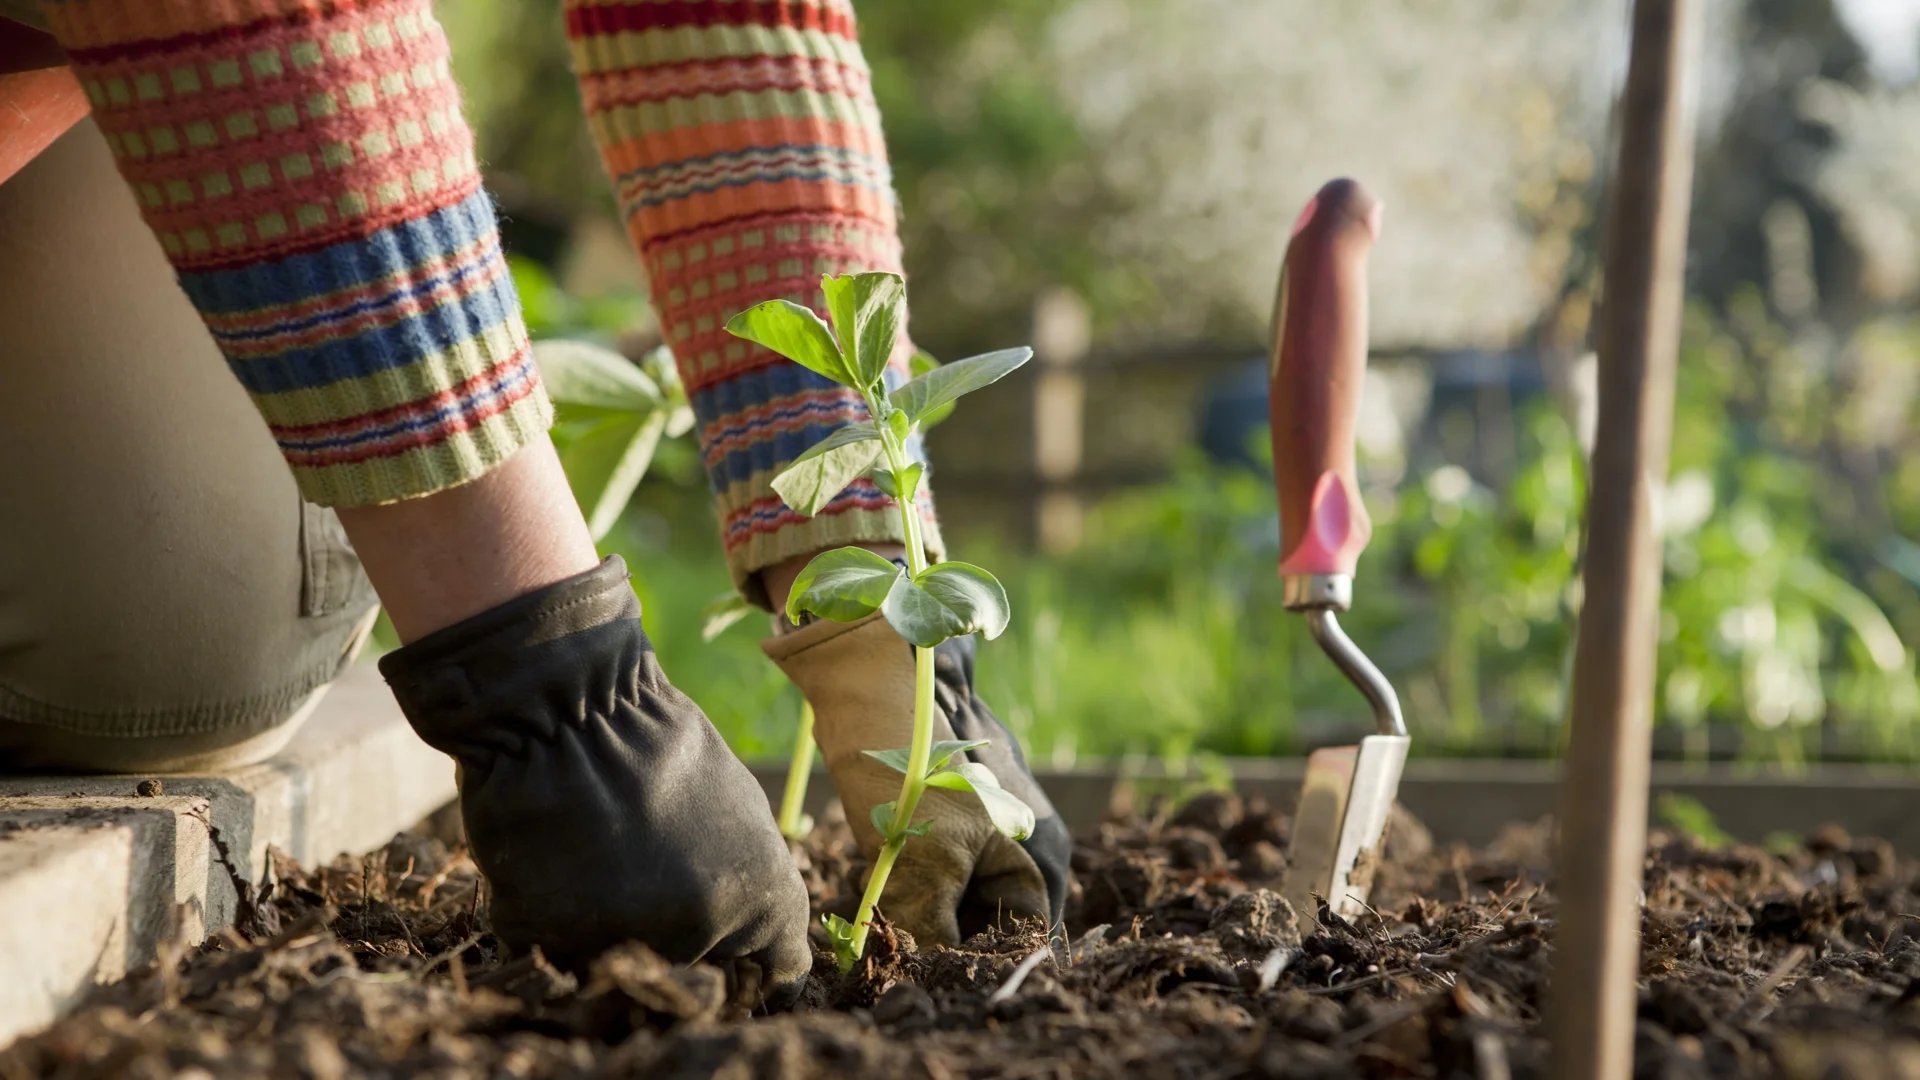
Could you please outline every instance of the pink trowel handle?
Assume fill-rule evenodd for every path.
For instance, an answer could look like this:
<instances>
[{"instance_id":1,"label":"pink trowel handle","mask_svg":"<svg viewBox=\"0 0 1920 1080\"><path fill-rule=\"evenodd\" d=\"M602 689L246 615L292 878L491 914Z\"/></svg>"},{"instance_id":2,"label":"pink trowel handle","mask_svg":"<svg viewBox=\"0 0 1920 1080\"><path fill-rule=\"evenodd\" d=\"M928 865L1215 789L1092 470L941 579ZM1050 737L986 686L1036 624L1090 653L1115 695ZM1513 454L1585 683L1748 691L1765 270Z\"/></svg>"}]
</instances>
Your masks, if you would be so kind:
<instances>
[{"instance_id":1,"label":"pink trowel handle","mask_svg":"<svg viewBox=\"0 0 1920 1080\"><path fill-rule=\"evenodd\" d=\"M1300 214L1286 252L1276 302L1269 376L1271 435L1282 535L1280 573L1285 576L1351 575L1372 529L1359 495L1355 459L1355 430L1368 346L1367 262L1385 208L1356 181L1340 178L1326 184Z\"/></svg>"}]
</instances>

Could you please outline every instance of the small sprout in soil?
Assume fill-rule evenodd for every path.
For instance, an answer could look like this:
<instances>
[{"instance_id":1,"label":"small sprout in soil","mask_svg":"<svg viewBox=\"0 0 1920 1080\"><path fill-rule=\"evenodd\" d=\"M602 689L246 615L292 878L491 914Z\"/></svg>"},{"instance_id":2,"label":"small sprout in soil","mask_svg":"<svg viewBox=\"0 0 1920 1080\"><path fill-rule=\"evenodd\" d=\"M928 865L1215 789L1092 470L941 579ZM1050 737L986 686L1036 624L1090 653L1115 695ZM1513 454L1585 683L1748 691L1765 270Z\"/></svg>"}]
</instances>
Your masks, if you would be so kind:
<instances>
[{"instance_id":1,"label":"small sprout in soil","mask_svg":"<svg viewBox=\"0 0 1920 1080\"><path fill-rule=\"evenodd\" d=\"M829 914L824 920L842 970L849 970L863 954L874 913L896 860L909 837L926 835L932 822L914 823L913 815L928 786L975 793L997 829L1014 839L1025 839L1035 825L1032 809L1005 791L987 767L954 758L982 742L933 742L934 648L948 639L977 632L992 640L1005 630L1009 617L1006 593L996 577L980 567L958 561L927 565L918 498L926 468L908 456L907 444L915 433L947 416L957 398L997 381L1032 358L1030 348L1010 349L940 365L924 354L914 356L912 381L888 393L884 378L899 335L906 298L902 277L876 272L822 278L831 325L807 308L781 299L763 303L731 318L726 328L863 395L869 418L838 429L797 457L772 483L776 492L797 512L812 516L864 475L899 507L908 563L906 568L861 547L838 548L819 555L797 577L787 603L787 616L797 623L804 614L850 623L879 611L898 634L914 646L916 679L911 746L866 752L903 774L900 797L873 810L872 821L884 840L853 922Z\"/></svg>"}]
</instances>

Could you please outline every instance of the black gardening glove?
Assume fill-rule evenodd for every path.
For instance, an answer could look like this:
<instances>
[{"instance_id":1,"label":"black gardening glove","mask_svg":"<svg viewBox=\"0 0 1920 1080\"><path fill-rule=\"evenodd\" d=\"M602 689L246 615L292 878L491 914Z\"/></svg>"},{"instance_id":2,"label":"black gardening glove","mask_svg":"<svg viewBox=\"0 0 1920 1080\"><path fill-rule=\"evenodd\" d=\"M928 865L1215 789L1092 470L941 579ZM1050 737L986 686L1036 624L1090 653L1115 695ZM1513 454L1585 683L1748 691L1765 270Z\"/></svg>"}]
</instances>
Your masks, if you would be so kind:
<instances>
[{"instance_id":1,"label":"black gardening glove","mask_svg":"<svg viewBox=\"0 0 1920 1080\"><path fill-rule=\"evenodd\" d=\"M1072 844L1069 832L1033 776L1018 742L974 690L974 663L978 638L970 635L945 641L935 649L936 704L947 717L958 740L989 740L989 745L968 751L965 757L989 768L1003 788L1033 809L1037 820L1032 834L1020 844L1037 866L1046 885L1051 926L1061 928L1069 881ZM963 929L988 924L996 917L989 898L973 888L962 899L959 921Z\"/></svg>"},{"instance_id":2,"label":"black gardening glove","mask_svg":"<svg viewBox=\"0 0 1920 1080\"><path fill-rule=\"evenodd\" d=\"M749 990L756 983L775 1007L796 997L811 963L808 896L760 787L695 704L668 683L641 625L639 604L617 555L590 571L443 629L382 658L380 667L411 724L425 742L453 756L459 767L460 807L475 859L492 887L492 926L505 943L520 950L537 945L556 964L578 970L610 946L637 939L674 962L713 961Z\"/></svg>"}]
</instances>

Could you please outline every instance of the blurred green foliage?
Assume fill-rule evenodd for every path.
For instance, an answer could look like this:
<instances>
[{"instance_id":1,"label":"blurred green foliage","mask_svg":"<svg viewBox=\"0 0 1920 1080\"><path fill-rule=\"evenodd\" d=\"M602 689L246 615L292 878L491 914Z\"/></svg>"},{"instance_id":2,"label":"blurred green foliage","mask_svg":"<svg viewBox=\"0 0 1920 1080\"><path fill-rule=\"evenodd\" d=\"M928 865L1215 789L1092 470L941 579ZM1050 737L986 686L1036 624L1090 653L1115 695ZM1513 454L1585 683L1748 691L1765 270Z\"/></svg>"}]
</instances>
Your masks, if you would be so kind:
<instances>
[{"instance_id":1,"label":"blurred green foliage","mask_svg":"<svg viewBox=\"0 0 1920 1080\"><path fill-rule=\"evenodd\" d=\"M1290 754L1365 731L1367 708L1283 607L1276 573L1277 525L1271 484L1260 474L1190 458L1167 483L1114 495L1096 507L1083 548L1058 559L971 550L965 554L1003 566L1015 613L1013 628L980 656L980 687L1036 759L1043 762L1145 755L1180 763L1197 755ZM1658 716L1664 752L1795 763L1813 755L1913 759L1916 697L1912 655L1875 598L1830 564L1807 470L1785 459L1745 455L1713 351L1729 344L1709 321L1693 319L1683 353L1675 477L1662 506L1668 520ZM1578 550L1585 481L1582 453L1569 423L1544 399L1523 410L1519 470L1501 492L1475 484L1458 466L1442 465L1369 497L1377 532L1360 566L1356 603L1344 624L1401 689L1417 753L1550 755L1560 742L1578 594ZM649 483L613 544L629 558L666 668L746 756L774 756L787 749L799 702L742 630L701 645L701 608L727 584L703 491Z\"/></svg>"},{"instance_id":2,"label":"blurred green foliage","mask_svg":"<svg viewBox=\"0 0 1920 1080\"><path fill-rule=\"evenodd\" d=\"M1825 306L1853 314L1814 319L1747 285L1767 260L1745 241L1706 244L1710 304L1691 313L1680 366L1671 480L1660 502L1667 528L1656 719L1661 753L1795 762L1812 756L1920 759L1913 722L1920 705L1910 641L1920 634L1919 445L1909 436L1920 322L1862 306L1840 282L1820 278ZM979 660L983 690L1036 758L1288 753L1364 731L1367 710L1280 603L1272 490L1261 475L1184 458L1165 483L1112 496L1095 508L1083 549L1059 559L969 549L965 556L1005 567L1015 626ZM1102 313L1153 304L1139 268L1102 256L1098 237L1118 216L1091 148L1030 56L1059 5L1046 0L856 2L890 147L916 304L913 334L936 354L961 355L1025 337L1031 298L1044 286L1071 285ZM1552 401L1532 400L1515 416L1513 465L1494 483L1442 457L1368 490L1377 536L1362 563L1349 631L1399 686L1418 753L1552 754L1561 740L1576 613L1585 463L1572 426ZM633 291L584 301L564 293L541 266L577 215L612 213L612 201L581 120L556 1L443 0L438 6L515 258L514 272L534 335L584 337L612 345L644 318L644 299ZM729 584L697 455L688 440L669 440L605 549L626 555L664 666L746 757L783 756L798 718L798 697L756 647L758 618L704 645L701 609ZM1753 224L1778 191L1722 200L1733 180L1773 176L1735 153L1724 168L1705 162L1695 232L1709 239ZM1565 311L1577 311L1560 347L1579 349L1589 294L1570 283ZM1747 130L1763 149L1779 141L1762 110Z\"/></svg>"}]
</instances>

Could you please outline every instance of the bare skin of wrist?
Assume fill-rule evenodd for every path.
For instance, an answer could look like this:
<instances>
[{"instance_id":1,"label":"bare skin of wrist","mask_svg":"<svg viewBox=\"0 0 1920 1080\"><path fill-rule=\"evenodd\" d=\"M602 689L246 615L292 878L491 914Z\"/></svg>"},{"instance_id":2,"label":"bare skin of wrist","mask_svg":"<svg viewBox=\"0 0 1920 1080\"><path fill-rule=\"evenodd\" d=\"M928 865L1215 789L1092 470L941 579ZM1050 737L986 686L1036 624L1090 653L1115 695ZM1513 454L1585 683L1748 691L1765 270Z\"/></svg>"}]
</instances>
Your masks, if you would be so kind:
<instances>
[{"instance_id":1,"label":"bare skin of wrist","mask_svg":"<svg viewBox=\"0 0 1920 1080\"><path fill-rule=\"evenodd\" d=\"M762 580L775 611L783 612L793 583L804 568L819 552L815 552L785 560L762 571ZM853 545L872 551L887 559L905 558L906 549L903 544L872 542Z\"/></svg>"},{"instance_id":2,"label":"bare skin of wrist","mask_svg":"<svg viewBox=\"0 0 1920 1080\"><path fill-rule=\"evenodd\" d=\"M403 644L533 591L594 568L600 558L549 439L542 437L476 481L426 496L378 506L339 509L339 517Z\"/></svg>"}]
</instances>

